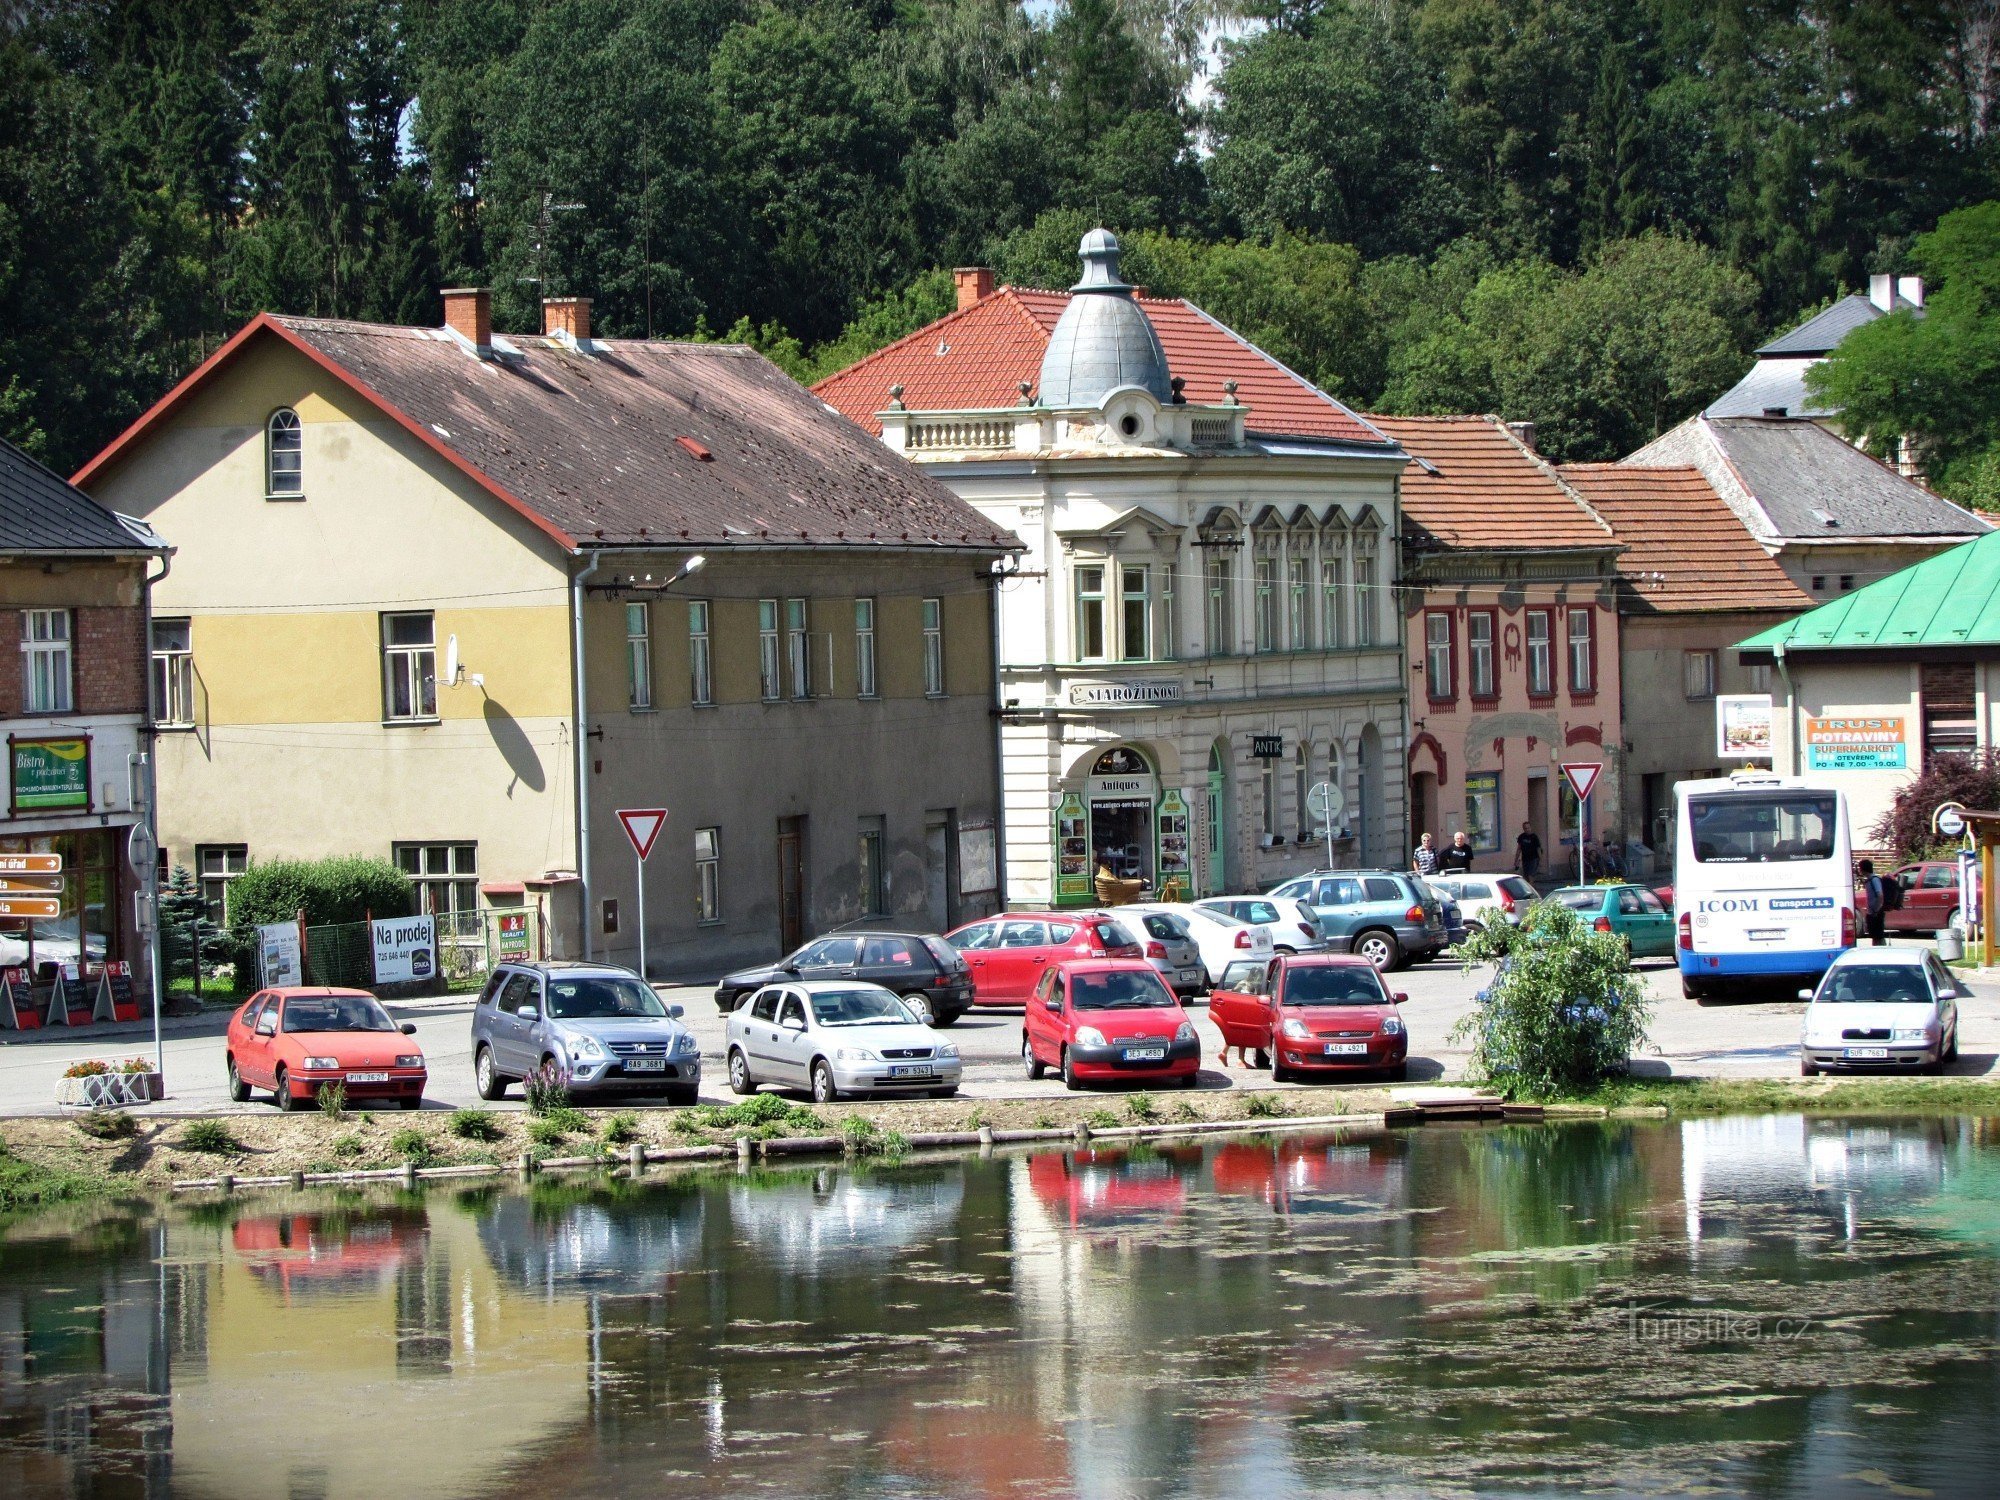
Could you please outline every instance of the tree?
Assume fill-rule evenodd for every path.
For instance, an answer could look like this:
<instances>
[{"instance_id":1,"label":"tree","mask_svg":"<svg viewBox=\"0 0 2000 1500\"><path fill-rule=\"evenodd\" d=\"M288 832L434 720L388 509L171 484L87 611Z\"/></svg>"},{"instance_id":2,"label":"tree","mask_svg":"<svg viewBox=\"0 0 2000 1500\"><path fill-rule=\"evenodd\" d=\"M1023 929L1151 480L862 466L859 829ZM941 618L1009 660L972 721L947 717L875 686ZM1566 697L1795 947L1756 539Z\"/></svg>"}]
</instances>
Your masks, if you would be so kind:
<instances>
[{"instance_id":1,"label":"tree","mask_svg":"<svg viewBox=\"0 0 2000 1500\"><path fill-rule=\"evenodd\" d=\"M1890 806L1869 831L1874 843L1894 850L1899 859L1910 860L1928 857L1945 842L1936 833L1932 819L1937 806L1952 801L1974 810L2000 809L2000 752L1990 747L1980 752L1928 755L1919 774L1898 790Z\"/></svg>"}]
</instances>

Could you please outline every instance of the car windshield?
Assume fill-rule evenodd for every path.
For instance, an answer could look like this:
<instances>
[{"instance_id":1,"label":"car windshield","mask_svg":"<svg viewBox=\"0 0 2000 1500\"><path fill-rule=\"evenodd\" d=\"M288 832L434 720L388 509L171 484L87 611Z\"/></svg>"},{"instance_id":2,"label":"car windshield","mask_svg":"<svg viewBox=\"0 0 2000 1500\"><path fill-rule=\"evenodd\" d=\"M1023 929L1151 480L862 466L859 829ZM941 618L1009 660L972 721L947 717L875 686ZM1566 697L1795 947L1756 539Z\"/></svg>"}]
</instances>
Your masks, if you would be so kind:
<instances>
[{"instance_id":1,"label":"car windshield","mask_svg":"<svg viewBox=\"0 0 2000 1500\"><path fill-rule=\"evenodd\" d=\"M1554 893L1553 899L1570 909L1581 912L1595 912L1601 910L1604 902L1604 891L1598 888L1563 889Z\"/></svg>"},{"instance_id":2,"label":"car windshield","mask_svg":"<svg viewBox=\"0 0 2000 1500\"><path fill-rule=\"evenodd\" d=\"M1373 968L1339 966L1309 967L1291 969L1284 980L1282 1002L1289 1006L1338 1005L1371 1005L1384 1003L1386 998Z\"/></svg>"},{"instance_id":3,"label":"car windshield","mask_svg":"<svg viewBox=\"0 0 2000 1500\"><path fill-rule=\"evenodd\" d=\"M383 1008L374 998L364 995L349 996L293 997L284 1006L282 1029L288 1033L347 1032L390 1032L397 1028Z\"/></svg>"},{"instance_id":4,"label":"car windshield","mask_svg":"<svg viewBox=\"0 0 2000 1500\"><path fill-rule=\"evenodd\" d=\"M575 978L553 979L549 982L549 1014L556 1019L663 1018L667 1013L664 1005L651 987L634 978L592 976Z\"/></svg>"},{"instance_id":5,"label":"car windshield","mask_svg":"<svg viewBox=\"0 0 2000 1500\"><path fill-rule=\"evenodd\" d=\"M1833 854L1836 826L1836 796L1827 792L1793 791L1724 793L1688 800L1687 813L1696 862L1707 863L1787 862L1827 859Z\"/></svg>"},{"instance_id":6,"label":"car windshield","mask_svg":"<svg viewBox=\"0 0 2000 1500\"><path fill-rule=\"evenodd\" d=\"M1076 973L1070 977L1070 995L1072 1003L1078 1009L1166 1008L1175 1004L1174 999L1153 972L1110 971Z\"/></svg>"},{"instance_id":7,"label":"car windshield","mask_svg":"<svg viewBox=\"0 0 2000 1500\"><path fill-rule=\"evenodd\" d=\"M895 995L884 989L869 988L814 993L810 998L814 1020L820 1026L859 1026L893 1024L914 1024L914 1018Z\"/></svg>"},{"instance_id":8,"label":"car windshield","mask_svg":"<svg viewBox=\"0 0 2000 1500\"><path fill-rule=\"evenodd\" d=\"M1921 970L1914 965L1855 965L1832 969L1815 999L1822 1002L1849 1003L1925 1003L1931 998Z\"/></svg>"}]
</instances>

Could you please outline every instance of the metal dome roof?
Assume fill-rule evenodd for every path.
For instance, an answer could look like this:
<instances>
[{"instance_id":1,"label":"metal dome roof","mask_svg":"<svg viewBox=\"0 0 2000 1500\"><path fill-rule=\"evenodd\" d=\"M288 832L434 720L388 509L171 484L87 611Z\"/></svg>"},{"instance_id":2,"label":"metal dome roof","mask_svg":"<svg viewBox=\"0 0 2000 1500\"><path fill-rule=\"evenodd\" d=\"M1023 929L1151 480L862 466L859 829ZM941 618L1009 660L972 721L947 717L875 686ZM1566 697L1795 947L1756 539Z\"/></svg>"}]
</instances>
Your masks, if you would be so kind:
<instances>
[{"instance_id":1,"label":"metal dome roof","mask_svg":"<svg viewBox=\"0 0 2000 1500\"><path fill-rule=\"evenodd\" d=\"M1119 243L1110 232L1101 228L1090 231L1081 241L1082 279L1071 289L1074 294L1052 331L1040 370L1038 396L1042 404L1058 408L1096 407L1115 388L1141 386L1164 405L1171 400L1167 359L1153 325L1118 274Z\"/></svg>"}]
</instances>

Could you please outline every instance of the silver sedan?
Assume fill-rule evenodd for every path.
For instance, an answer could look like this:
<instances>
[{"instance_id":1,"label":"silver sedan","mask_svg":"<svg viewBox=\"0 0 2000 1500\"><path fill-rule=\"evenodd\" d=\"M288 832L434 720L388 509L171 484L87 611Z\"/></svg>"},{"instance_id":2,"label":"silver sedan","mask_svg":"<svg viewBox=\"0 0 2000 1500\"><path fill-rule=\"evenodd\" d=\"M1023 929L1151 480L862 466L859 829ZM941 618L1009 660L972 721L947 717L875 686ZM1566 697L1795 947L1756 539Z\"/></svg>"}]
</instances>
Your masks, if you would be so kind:
<instances>
[{"instance_id":1,"label":"silver sedan","mask_svg":"<svg viewBox=\"0 0 2000 1500\"><path fill-rule=\"evenodd\" d=\"M832 1102L846 1094L869 1095L922 1091L941 1098L956 1094L963 1068L956 1046L916 1019L893 992L874 984L830 980L771 983L745 997L731 1013L726 1025L726 1057L731 1088L739 1095L753 1094L764 1084L809 1090L815 1102Z\"/></svg>"}]
</instances>

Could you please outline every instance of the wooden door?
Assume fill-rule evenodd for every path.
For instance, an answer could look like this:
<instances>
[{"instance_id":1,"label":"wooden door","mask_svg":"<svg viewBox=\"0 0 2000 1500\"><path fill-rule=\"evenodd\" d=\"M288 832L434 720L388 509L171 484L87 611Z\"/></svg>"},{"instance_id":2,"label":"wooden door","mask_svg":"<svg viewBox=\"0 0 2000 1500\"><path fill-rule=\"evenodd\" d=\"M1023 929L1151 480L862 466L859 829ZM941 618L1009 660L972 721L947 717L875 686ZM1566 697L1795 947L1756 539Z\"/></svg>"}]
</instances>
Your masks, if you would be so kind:
<instances>
[{"instance_id":1,"label":"wooden door","mask_svg":"<svg viewBox=\"0 0 2000 1500\"><path fill-rule=\"evenodd\" d=\"M777 850L779 915L781 949L789 954L805 940L803 845L806 820L802 816L778 819Z\"/></svg>"}]
</instances>

